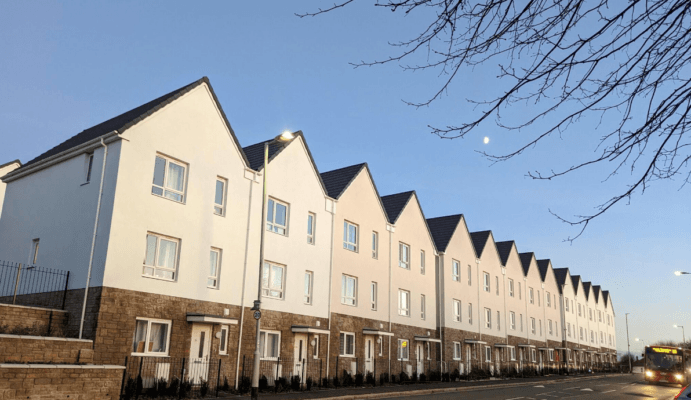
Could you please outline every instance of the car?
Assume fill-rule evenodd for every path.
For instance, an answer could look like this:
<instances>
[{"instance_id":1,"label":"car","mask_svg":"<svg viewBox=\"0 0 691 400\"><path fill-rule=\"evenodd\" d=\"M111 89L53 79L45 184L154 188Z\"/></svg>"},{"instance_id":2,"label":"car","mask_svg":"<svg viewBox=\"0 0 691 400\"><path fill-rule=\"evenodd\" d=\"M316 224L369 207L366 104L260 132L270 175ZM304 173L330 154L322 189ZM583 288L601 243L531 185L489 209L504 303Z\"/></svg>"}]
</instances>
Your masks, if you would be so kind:
<instances>
[{"instance_id":1,"label":"car","mask_svg":"<svg viewBox=\"0 0 691 400\"><path fill-rule=\"evenodd\" d=\"M680 399L682 399L691 398L691 385L686 385L688 386L683 387L680 391L674 398L675 400Z\"/></svg>"}]
</instances>

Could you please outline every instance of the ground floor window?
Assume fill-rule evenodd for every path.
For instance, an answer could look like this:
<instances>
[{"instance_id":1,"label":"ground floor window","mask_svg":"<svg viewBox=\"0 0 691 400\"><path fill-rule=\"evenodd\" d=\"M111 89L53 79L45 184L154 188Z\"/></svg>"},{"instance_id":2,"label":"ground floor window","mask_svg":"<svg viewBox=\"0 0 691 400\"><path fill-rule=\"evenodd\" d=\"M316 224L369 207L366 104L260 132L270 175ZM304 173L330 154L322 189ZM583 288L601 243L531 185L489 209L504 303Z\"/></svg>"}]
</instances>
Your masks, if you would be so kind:
<instances>
[{"instance_id":1,"label":"ground floor window","mask_svg":"<svg viewBox=\"0 0 691 400\"><path fill-rule=\"evenodd\" d=\"M280 355L280 332L262 331L260 333L260 355L262 359L277 359Z\"/></svg>"},{"instance_id":2,"label":"ground floor window","mask_svg":"<svg viewBox=\"0 0 691 400\"><path fill-rule=\"evenodd\" d=\"M315 335L312 341L313 350L312 354L314 359L318 359L319 357L319 336Z\"/></svg>"},{"instance_id":3,"label":"ground floor window","mask_svg":"<svg viewBox=\"0 0 691 400\"><path fill-rule=\"evenodd\" d=\"M549 359L550 361L554 361L554 350L549 350Z\"/></svg>"},{"instance_id":4,"label":"ground floor window","mask_svg":"<svg viewBox=\"0 0 691 400\"><path fill-rule=\"evenodd\" d=\"M491 347L487 346L485 346L485 361L490 362L491 362L492 358L492 354Z\"/></svg>"},{"instance_id":5,"label":"ground floor window","mask_svg":"<svg viewBox=\"0 0 691 400\"><path fill-rule=\"evenodd\" d=\"M461 360L462 355L461 344L460 342L453 342L453 356L454 360Z\"/></svg>"},{"instance_id":6,"label":"ground floor window","mask_svg":"<svg viewBox=\"0 0 691 400\"><path fill-rule=\"evenodd\" d=\"M354 357L355 355L355 337L354 333L340 332L340 342L339 347L341 356L345 356Z\"/></svg>"},{"instance_id":7,"label":"ground floor window","mask_svg":"<svg viewBox=\"0 0 691 400\"><path fill-rule=\"evenodd\" d=\"M511 360L514 361L516 360L516 351L515 347L511 347L510 350Z\"/></svg>"},{"instance_id":8,"label":"ground floor window","mask_svg":"<svg viewBox=\"0 0 691 400\"><path fill-rule=\"evenodd\" d=\"M219 354L225 355L228 354L228 346L227 348L228 339L229 327L225 325L222 325L220 329L221 337L220 336L219 350Z\"/></svg>"},{"instance_id":9,"label":"ground floor window","mask_svg":"<svg viewBox=\"0 0 691 400\"><path fill-rule=\"evenodd\" d=\"M406 361L409 360L409 341L406 339L398 339L398 360Z\"/></svg>"},{"instance_id":10,"label":"ground floor window","mask_svg":"<svg viewBox=\"0 0 691 400\"><path fill-rule=\"evenodd\" d=\"M531 358L532 362L536 362L536 351L537 350L533 349L531 351Z\"/></svg>"},{"instance_id":11,"label":"ground floor window","mask_svg":"<svg viewBox=\"0 0 691 400\"><path fill-rule=\"evenodd\" d=\"M171 326L172 322L168 320L164 320L137 318L134 335L132 354L143 355L154 355L167 356L169 344Z\"/></svg>"}]
</instances>

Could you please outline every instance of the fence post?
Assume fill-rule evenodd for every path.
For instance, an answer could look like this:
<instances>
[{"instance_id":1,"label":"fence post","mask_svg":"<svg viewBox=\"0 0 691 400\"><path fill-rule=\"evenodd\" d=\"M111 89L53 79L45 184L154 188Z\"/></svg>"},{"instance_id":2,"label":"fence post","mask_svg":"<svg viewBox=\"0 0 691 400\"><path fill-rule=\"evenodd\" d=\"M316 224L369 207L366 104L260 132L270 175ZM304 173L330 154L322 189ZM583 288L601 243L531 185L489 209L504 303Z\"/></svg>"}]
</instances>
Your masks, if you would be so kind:
<instances>
[{"instance_id":1,"label":"fence post","mask_svg":"<svg viewBox=\"0 0 691 400\"><path fill-rule=\"evenodd\" d=\"M13 303L11 304L15 305L16 303L16 298L19 284L21 275L22 264L20 263L19 262L18 267L16 279L14 292L13 299Z\"/></svg>"},{"instance_id":2,"label":"fence post","mask_svg":"<svg viewBox=\"0 0 691 400\"><path fill-rule=\"evenodd\" d=\"M306 360L304 357L302 360L302 377L301 388L302 388L306 387L304 386L306 382L305 381L305 371L307 367L306 364Z\"/></svg>"},{"instance_id":3,"label":"fence post","mask_svg":"<svg viewBox=\"0 0 691 400\"><path fill-rule=\"evenodd\" d=\"M221 365L222 361L219 357L218 364L218 368L217 379L216 384L217 382L216 389L216 397L218 398L219 393L220 381Z\"/></svg>"},{"instance_id":4,"label":"fence post","mask_svg":"<svg viewBox=\"0 0 691 400\"><path fill-rule=\"evenodd\" d=\"M377 359L375 355L373 358L372 356L373 372L373 387L376 387L377 375L376 369Z\"/></svg>"},{"instance_id":5,"label":"fence post","mask_svg":"<svg viewBox=\"0 0 691 400\"><path fill-rule=\"evenodd\" d=\"M276 394L278 390L279 369L280 363L280 357L281 356L277 357L276 368L276 375L274 381L274 390Z\"/></svg>"},{"instance_id":6,"label":"fence post","mask_svg":"<svg viewBox=\"0 0 691 400\"><path fill-rule=\"evenodd\" d=\"M322 385L322 363L323 365L322 361L324 360L320 359L319 362L319 373L320 371L319 378L319 386L321 389Z\"/></svg>"},{"instance_id":7,"label":"fence post","mask_svg":"<svg viewBox=\"0 0 691 400\"><path fill-rule=\"evenodd\" d=\"M178 398L180 399L182 395L182 388L184 381L185 363L185 359L183 356L181 364L180 379L180 383L178 386Z\"/></svg>"},{"instance_id":8,"label":"fence post","mask_svg":"<svg viewBox=\"0 0 691 400\"><path fill-rule=\"evenodd\" d=\"M65 286L63 294L62 308L60 309L64 310L65 309L66 297L68 288L70 273L70 271L67 271L67 275L65 281Z\"/></svg>"},{"instance_id":9,"label":"fence post","mask_svg":"<svg viewBox=\"0 0 691 400\"><path fill-rule=\"evenodd\" d=\"M140 363L139 367L137 380L136 385L136 398L138 398L141 392L141 389L143 385L140 386L140 383L142 380L141 376L144 358L142 356L140 359Z\"/></svg>"},{"instance_id":10,"label":"fence post","mask_svg":"<svg viewBox=\"0 0 691 400\"><path fill-rule=\"evenodd\" d=\"M128 362L128 358L126 355L125 359L125 363L124 364L125 368L123 371L123 375L121 385L120 395L119 398L122 398L125 386L127 370Z\"/></svg>"}]
</instances>

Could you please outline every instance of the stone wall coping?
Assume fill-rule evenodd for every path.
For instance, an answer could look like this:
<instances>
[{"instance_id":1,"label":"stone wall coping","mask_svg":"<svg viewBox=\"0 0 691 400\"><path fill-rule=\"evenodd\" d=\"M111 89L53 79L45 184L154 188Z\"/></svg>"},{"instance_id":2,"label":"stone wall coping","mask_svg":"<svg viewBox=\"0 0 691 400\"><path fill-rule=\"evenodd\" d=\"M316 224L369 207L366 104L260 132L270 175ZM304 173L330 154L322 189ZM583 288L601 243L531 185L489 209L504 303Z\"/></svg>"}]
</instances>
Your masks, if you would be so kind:
<instances>
[{"instance_id":1,"label":"stone wall coping","mask_svg":"<svg viewBox=\"0 0 691 400\"><path fill-rule=\"evenodd\" d=\"M63 338L59 337L39 336L20 335L4 334L0 334L0 339L4 338L13 339L39 340L46 340L63 341L74 342L93 343L93 340L85 339Z\"/></svg>"},{"instance_id":2,"label":"stone wall coping","mask_svg":"<svg viewBox=\"0 0 691 400\"><path fill-rule=\"evenodd\" d=\"M106 369L123 370L127 367L116 365L87 365L65 364L6 364L0 363L0 368L20 368L43 369Z\"/></svg>"},{"instance_id":3,"label":"stone wall coping","mask_svg":"<svg viewBox=\"0 0 691 400\"><path fill-rule=\"evenodd\" d=\"M39 307L31 306L25 306L8 304L0 303L0 306L10 307L28 309L33 309L37 310L46 311L58 312L67 313L67 311L63 310L48 308Z\"/></svg>"}]
</instances>

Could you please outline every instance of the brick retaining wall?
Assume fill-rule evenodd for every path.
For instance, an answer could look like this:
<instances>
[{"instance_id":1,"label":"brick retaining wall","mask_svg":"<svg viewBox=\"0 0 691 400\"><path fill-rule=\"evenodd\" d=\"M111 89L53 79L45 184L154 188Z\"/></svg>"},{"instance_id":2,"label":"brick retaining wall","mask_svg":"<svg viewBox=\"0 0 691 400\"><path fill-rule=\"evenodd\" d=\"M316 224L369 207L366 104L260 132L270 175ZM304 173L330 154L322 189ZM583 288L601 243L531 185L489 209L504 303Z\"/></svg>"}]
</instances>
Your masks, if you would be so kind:
<instances>
[{"instance_id":1,"label":"brick retaining wall","mask_svg":"<svg viewBox=\"0 0 691 400\"><path fill-rule=\"evenodd\" d=\"M65 328L68 317L66 311L44 308L23 306L4 304L0 304L0 334L5 333L12 333L59 337L65 335Z\"/></svg>"},{"instance_id":2,"label":"brick retaining wall","mask_svg":"<svg viewBox=\"0 0 691 400\"><path fill-rule=\"evenodd\" d=\"M124 367L116 366L45 365L35 364L28 365L17 364L0 364L0 400L8 400L21 399L44 400L62 398L71 398L83 400L93 400L118 399L119 397Z\"/></svg>"},{"instance_id":3,"label":"brick retaining wall","mask_svg":"<svg viewBox=\"0 0 691 400\"><path fill-rule=\"evenodd\" d=\"M8 335L0 334L0 363L10 362L29 363L65 363L90 362L93 360L92 351L93 344L91 340L84 340L28 336Z\"/></svg>"}]
</instances>

